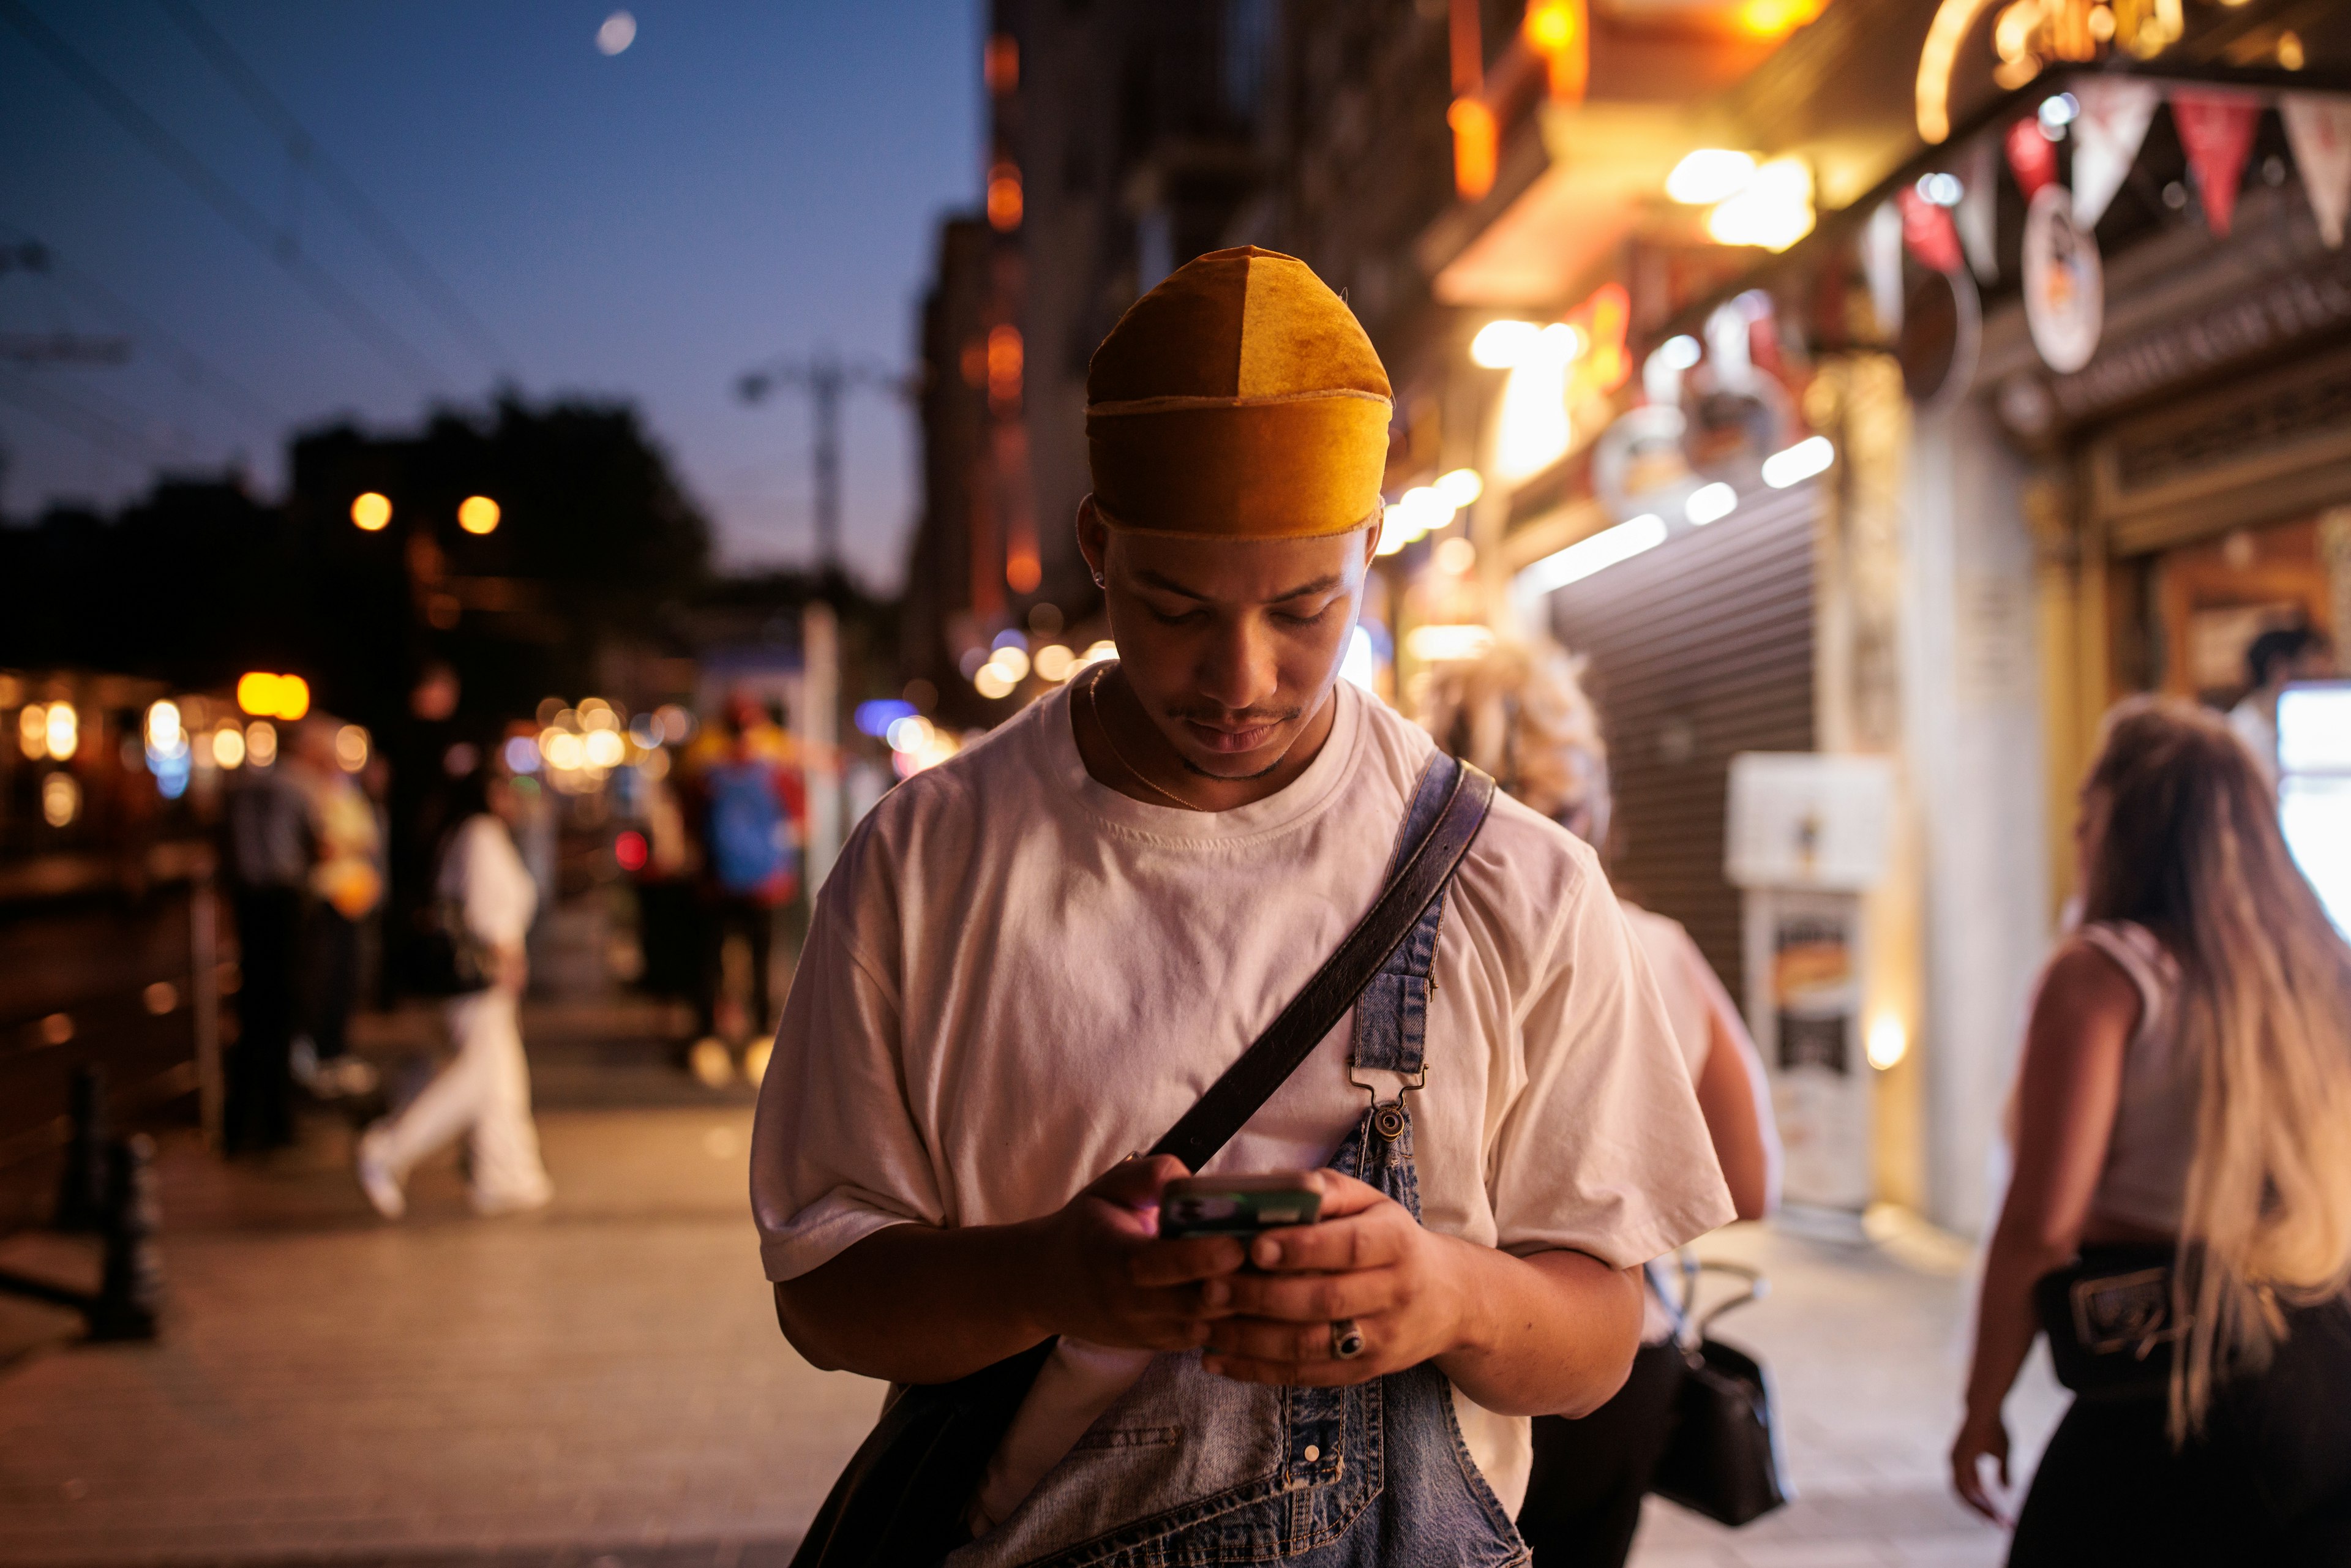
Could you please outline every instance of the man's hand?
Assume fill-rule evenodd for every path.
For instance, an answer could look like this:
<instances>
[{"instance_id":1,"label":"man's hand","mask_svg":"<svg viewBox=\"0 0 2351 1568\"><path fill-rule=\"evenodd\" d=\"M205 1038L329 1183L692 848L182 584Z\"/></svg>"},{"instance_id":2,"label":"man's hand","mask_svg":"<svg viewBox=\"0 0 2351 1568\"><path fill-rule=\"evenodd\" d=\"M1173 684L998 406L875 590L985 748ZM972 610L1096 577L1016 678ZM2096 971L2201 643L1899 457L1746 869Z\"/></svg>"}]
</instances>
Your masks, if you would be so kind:
<instances>
[{"instance_id":1,"label":"man's hand","mask_svg":"<svg viewBox=\"0 0 2351 1568\"><path fill-rule=\"evenodd\" d=\"M1180 1160L1162 1155L1122 1161L1042 1223L1044 1277L1037 1281L1043 1318L1051 1331L1108 1346L1169 1351L1189 1350L1207 1342L1212 1310L1207 1296L1240 1269L1245 1256L1240 1239L1226 1237L1160 1239L1155 1231L1159 1196L1168 1182L1187 1174Z\"/></svg>"},{"instance_id":2,"label":"man's hand","mask_svg":"<svg viewBox=\"0 0 2351 1568\"><path fill-rule=\"evenodd\" d=\"M1206 1369L1240 1381L1318 1385L1358 1384L1438 1356L1462 1343L1466 1312L1465 1271L1454 1251L1468 1244L1427 1231L1398 1203L1362 1182L1326 1169L1312 1174L1322 1197L1322 1219L1316 1224L1266 1232L1251 1241L1249 1259L1263 1272L1210 1278L1200 1288L1204 1308L1218 1319L1207 1332ZM1364 1338L1363 1352L1343 1361L1334 1354L1332 1323L1353 1318Z\"/></svg>"}]
</instances>

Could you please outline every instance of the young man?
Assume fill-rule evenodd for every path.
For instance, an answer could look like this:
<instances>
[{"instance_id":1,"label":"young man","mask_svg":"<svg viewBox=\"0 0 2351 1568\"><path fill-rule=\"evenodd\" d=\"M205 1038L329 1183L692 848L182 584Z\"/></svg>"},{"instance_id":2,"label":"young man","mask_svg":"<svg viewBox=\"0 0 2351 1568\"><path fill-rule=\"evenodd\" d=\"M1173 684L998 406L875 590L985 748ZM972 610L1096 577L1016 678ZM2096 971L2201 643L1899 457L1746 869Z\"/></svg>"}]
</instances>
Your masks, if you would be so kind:
<instances>
[{"instance_id":1,"label":"young man","mask_svg":"<svg viewBox=\"0 0 2351 1568\"><path fill-rule=\"evenodd\" d=\"M1732 1217L1663 1008L1590 851L1528 810L1499 799L1441 904L1356 1008L1215 1160L1214 1172L1322 1170L1323 1221L1241 1242L1155 1239L1155 1201L1177 1162L1126 1157L1151 1145L1270 1021L1372 904L1435 749L1424 733L1336 677L1375 546L1390 404L1384 371L1347 308L1297 260L1249 248L1200 257L1136 303L1092 360L1088 424L1095 490L1078 520L1121 650L946 765L907 781L865 818L824 888L760 1100L751 1193L785 1333L812 1362L902 1383L943 1382L1061 1335L967 1513L976 1536L954 1565L1032 1563L1098 1543L1170 1561L1249 1549L1315 1565L1412 1560L1523 1562L1511 1523L1529 1468L1528 1416L1593 1410L1622 1382L1640 1329L1640 1292L1627 1270ZM1424 1081L1364 1067L1405 1051ZM1372 1151L1371 1104L1401 1105Z\"/></svg>"}]
</instances>

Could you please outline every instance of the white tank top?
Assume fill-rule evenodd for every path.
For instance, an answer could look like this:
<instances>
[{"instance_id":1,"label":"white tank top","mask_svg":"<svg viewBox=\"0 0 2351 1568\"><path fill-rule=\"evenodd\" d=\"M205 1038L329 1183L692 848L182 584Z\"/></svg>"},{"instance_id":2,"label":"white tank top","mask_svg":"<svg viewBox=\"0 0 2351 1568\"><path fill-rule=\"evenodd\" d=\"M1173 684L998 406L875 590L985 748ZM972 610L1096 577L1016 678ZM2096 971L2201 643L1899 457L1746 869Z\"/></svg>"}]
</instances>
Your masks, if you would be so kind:
<instances>
[{"instance_id":1,"label":"white tank top","mask_svg":"<svg viewBox=\"0 0 2351 1568\"><path fill-rule=\"evenodd\" d=\"M2179 1033L2178 964L2151 932L2133 922L2101 922L2084 926L2078 934L2123 969L2139 992L2143 1012L2126 1050L2120 1094L2105 1163L2092 1205L2091 1222L2103 1220L2165 1234L2176 1234L2181 1224L2187 1179L2196 1144L2200 1074L2184 1050Z\"/></svg>"}]
</instances>

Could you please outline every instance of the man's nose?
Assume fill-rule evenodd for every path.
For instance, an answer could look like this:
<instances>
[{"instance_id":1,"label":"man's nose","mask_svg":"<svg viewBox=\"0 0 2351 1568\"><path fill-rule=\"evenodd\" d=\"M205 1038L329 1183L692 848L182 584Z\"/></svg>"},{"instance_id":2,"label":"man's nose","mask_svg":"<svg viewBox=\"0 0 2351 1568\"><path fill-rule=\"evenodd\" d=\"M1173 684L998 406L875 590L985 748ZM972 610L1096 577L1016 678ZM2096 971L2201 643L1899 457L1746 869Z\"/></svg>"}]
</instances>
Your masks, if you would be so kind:
<instances>
[{"instance_id":1,"label":"man's nose","mask_svg":"<svg viewBox=\"0 0 2351 1568\"><path fill-rule=\"evenodd\" d=\"M1240 711L1270 700L1278 689L1278 674L1271 640L1257 616L1245 615L1220 622L1200 660L1196 677L1200 694L1229 711Z\"/></svg>"}]
</instances>

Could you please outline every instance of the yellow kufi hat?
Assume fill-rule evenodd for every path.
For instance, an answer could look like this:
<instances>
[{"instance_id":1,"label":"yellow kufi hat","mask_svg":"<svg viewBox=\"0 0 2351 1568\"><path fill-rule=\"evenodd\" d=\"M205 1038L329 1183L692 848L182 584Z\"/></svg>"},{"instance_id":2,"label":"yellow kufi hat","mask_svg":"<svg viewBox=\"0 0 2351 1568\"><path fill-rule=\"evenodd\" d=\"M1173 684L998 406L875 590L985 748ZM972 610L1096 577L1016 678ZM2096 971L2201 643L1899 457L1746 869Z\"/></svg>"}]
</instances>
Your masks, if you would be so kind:
<instances>
[{"instance_id":1,"label":"yellow kufi hat","mask_svg":"<svg viewBox=\"0 0 2351 1568\"><path fill-rule=\"evenodd\" d=\"M1207 253L1176 271L1130 308L1093 354L1087 381L1087 433L1096 507L1113 525L1150 531L1234 538L1287 538L1340 534L1370 522L1379 504L1392 403L1390 382L1365 332L1344 303L1300 260L1253 246Z\"/></svg>"}]
</instances>

